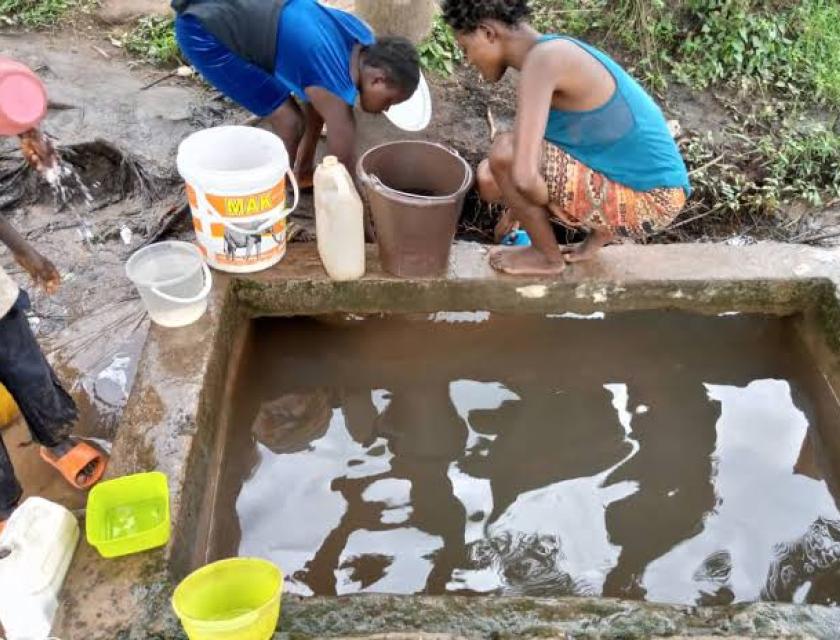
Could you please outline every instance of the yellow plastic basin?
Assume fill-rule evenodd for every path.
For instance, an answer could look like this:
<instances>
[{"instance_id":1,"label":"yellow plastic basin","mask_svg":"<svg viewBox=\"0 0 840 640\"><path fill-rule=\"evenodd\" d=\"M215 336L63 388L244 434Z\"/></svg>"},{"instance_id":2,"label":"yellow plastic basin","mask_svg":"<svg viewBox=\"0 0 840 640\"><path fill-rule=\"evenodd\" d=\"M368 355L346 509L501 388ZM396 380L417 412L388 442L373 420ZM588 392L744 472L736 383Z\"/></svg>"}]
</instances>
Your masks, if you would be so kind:
<instances>
[{"instance_id":1,"label":"yellow plastic basin","mask_svg":"<svg viewBox=\"0 0 840 640\"><path fill-rule=\"evenodd\" d=\"M273 563L264 560L248 558L234 558L213 563L196 571L183 580L176 589L172 599L172 605L190 640L269 640L275 632L279 618L283 585L283 574Z\"/></svg>"},{"instance_id":2,"label":"yellow plastic basin","mask_svg":"<svg viewBox=\"0 0 840 640\"><path fill-rule=\"evenodd\" d=\"M104 558L113 558L137 553L166 545L170 537L170 512L167 479L163 473L154 472L133 475L99 483L91 491L88 499L86 519L86 539Z\"/></svg>"}]
</instances>

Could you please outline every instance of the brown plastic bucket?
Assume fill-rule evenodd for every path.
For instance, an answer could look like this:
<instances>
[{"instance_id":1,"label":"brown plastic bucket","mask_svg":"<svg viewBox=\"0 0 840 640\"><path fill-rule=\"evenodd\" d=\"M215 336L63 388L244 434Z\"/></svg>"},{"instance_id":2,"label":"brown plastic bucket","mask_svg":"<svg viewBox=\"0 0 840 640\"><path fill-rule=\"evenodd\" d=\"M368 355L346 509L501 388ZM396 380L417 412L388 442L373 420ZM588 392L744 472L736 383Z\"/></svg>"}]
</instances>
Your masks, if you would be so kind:
<instances>
[{"instance_id":1,"label":"brown plastic bucket","mask_svg":"<svg viewBox=\"0 0 840 640\"><path fill-rule=\"evenodd\" d=\"M358 174L365 188L374 223L382 266L389 273L402 277L431 277L443 274L447 270L450 252L466 195L473 183L473 172L469 164L454 151L440 144L418 141L401 141L382 145L369 150L358 162Z\"/></svg>"}]
</instances>

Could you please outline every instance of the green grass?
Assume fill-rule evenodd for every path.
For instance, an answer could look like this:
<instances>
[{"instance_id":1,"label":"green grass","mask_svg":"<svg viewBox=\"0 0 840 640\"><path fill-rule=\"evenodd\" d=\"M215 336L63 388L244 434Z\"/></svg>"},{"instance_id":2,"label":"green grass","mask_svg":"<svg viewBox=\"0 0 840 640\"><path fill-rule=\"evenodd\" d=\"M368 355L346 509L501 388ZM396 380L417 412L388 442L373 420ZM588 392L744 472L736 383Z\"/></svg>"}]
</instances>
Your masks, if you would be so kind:
<instances>
[{"instance_id":1,"label":"green grass","mask_svg":"<svg viewBox=\"0 0 840 640\"><path fill-rule=\"evenodd\" d=\"M637 76L655 90L664 89L668 82L676 80L696 87L729 86L745 92L779 93L787 98L800 98L840 107L840 3L835 0L768 1L762 0L534 0L534 25L542 31L559 31L588 39L594 44L612 51L621 51Z\"/></svg>"},{"instance_id":2,"label":"green grass","mask_svg":"<svg viewBox=\"0 0 840 640\"><path fill-rule=\"evenodd\" d=\"M155 16L151 16L140 19L134 29L124 36L122 41L126 51L150 63L163 66L173 65L179 62L180 54L174 32L174 24L172 18Z\"/></svg>"},{"instance_id":3,"label":"green grass","mask_svg":"<svg viewBox=\"0 0 840 640\"><path fill-rule=\"evenodd\" d=\"M799 37L797 38L795 58L801 67L809 70L810 83L816 92L816 97L826 102L840 105L840 4L835 0L812 0L804 3L801 12L802 25Z\"/></svg>"},{"instance_id":4,"label":"green grass","mask_svg":"<svg viewBox=\"0 0 840 640\"><path fill-rule=\"evenodd\" d=\"M96 3L89 0L0 0L0 20L7 25L23 26L29 28L44 28L54 26L72 9L88 12Z\"/></svg>"}]
</instances>

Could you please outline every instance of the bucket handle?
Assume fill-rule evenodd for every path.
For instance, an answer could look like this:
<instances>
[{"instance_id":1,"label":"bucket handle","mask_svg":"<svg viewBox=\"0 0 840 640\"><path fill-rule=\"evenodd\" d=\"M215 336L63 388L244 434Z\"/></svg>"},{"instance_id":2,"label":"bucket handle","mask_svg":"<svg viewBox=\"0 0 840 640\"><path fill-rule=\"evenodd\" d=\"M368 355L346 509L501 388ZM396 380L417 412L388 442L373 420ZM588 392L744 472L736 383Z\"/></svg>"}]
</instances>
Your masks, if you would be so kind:
<instances>
[{"instance_id":1,"label":"bucket handle","mask_svg":"<svg viewBox=\"0 0 840 640\"><path fill-rule=\"evenodd\" d=\"M176 304L193 304L206 299L210 292L212 287L212 275L206 263L202 260L202 266L205 282L201 292L192 298L181 298L169 295L156 288L152 288L152 292L157 296L169 302Z\"/></svg>"},{"instance_id":2,"label":"bucket handle","mask_svg":"<svg viewBox=\"0 0 840 640\"><path fill-rule=\"evenodd\" d=\"M358 169L358 173L360 181L373 190L381 192L391 192L414 198L420 201L431 201L448 199L453 196L415 196L392 188L384 184L378 176L363 170L360 159ZM466 169L463 183L457 192L465 191L473 184L475 177L474 170L458 151L450 146L438 143L427 143L432 145L437 146L449 152L463 162Z\"/></svg>"},{"instance_id":3,"label":"bucket handle","mask_svg":"<svg viewBox=\"0 0 840 640\"><path fill-rule=\"evenodd\" d=\"M274 226L282 219L286 217L296 210L298 206L300 198L300 193L297 181L291 168L286 173L292 185L294 197L292 206L283 210L267 219L265 223L254 229L247 229L240 227L219 214L210 204L207 200L203 188L198 195L202 203L210 218L232 231L245 235L256 235L261 234Z\"/></svg>"}]
</instances>

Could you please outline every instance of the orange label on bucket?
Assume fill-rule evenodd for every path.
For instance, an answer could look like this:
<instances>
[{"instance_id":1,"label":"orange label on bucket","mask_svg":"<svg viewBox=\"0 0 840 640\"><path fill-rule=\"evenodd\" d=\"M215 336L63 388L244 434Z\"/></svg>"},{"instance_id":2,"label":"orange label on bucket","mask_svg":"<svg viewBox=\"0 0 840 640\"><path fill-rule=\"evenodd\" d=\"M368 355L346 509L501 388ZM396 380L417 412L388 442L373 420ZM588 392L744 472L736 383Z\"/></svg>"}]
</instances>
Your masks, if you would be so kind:
<instances>
[{"instance_id":1,"label":"orange label on bucket","mask_svg":"<svg viewBox=\"0 0 840 640\"><path fill-rule=\"evenodd\" d=\"M225 238L226 232L226 227L220 223L211 223L210 228L210 236L216 240ZM286 231L286 220L282 220L270 229L263 232L261 237L270 237L273 235L278 235ZM200 226L200 220L195 219ZM196 231L202 231L197 226Z\"/></svg>"},{"instance_id":2,"label":"orange label on bucket","mask_svg":"<svg viewBox=\"0 0 840 640\"><path fill-rule=\"evenodd\" d=\"M216 260L220 265L235 266L256 265L262 262L270 260L278 256L283 255L286 249L285 244L279 244L274 247L266 251L262 251L251 253L246 253L246 255L239 255L235 250L224 253L215 253Z\"/></svg>"},{"instance_id":3,"label":"orange label on bucket","mask_svg":"<svg viewBox=\"0 0 840 640\"><path fill-rule=\"evenodd\" d=\"M224 225L219 223L211 223L211 237L215 239L224 239L226 229Z\"/></svg>"},{"instance_id":4,"label":"orange label on bucket","mask_svg":"<svg viewBox=\"0 0 840 640\"><path fill-rule=\"evenodd\" d=\"M220 216L237 218L258 216L284 206L286 198L285 185L285 178L273 188L263 192L245 196L230 196L208 195L207 200Z\"/></svg>"},{"instance_id":5,"label":"orange label on bucket","mask_svg":"<svg viewBox=\"0 0 840 640\"><path fill-rule=\"evenodd\" d=\"M188 182L186 185L186 193L188 198L188 202L190 206L194 210L198 208L197 194L192 186Z\"/></svg>"}]
</instances>

